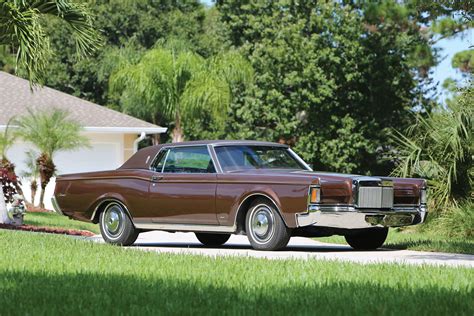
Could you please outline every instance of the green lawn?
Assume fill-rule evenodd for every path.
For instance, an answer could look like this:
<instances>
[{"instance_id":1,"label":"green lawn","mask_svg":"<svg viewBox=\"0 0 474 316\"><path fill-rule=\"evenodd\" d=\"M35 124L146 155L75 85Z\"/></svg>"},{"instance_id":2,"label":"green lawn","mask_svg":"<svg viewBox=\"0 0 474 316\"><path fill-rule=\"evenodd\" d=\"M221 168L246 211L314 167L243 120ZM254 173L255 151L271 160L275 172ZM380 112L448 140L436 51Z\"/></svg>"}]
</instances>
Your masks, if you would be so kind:
<instances>
[{"instance_id":1,"label":"green lawn","mask_svg":"<svg viewBox=\"0 0 474 316\"><path fill-rule=\"evenodd\" d=\"M407 315L474 315L474 269L425 266L411 266L390 264L370 265L327 261L269 260L249 258L213 258L197 256L148 253L102 244L98 244L64 236L0 230L0 314L39 315L66 314L228 314L294 314Z\"/></svg>"},{"instance_id":2,"label":"green lawn","mask_svg":"<svg viewBox=\"0 0 474 316\"><path fill-rule=\"evenodd\" d=\"M433 232L419 232L414 228L402 229L390 229L388 237L383 247L393 249L404 249L424 251L446 252L455 253L474 254L474 239L448 238L434 234ZM331 237L317 238L315 240L332 243L347 244L343 236L332 236Z\"/></svg>"},{"instance_id":3,"label":"green lawn","mask_svg":"<svg viewBox=\"0 0 474 316\"><path fill-rule=\"evenodd\" d=\"M391 229L384 247L394 249L405 249L425 251L433 251L459 253L474 254L474 240L470 239L448 238L437 236L429 232L419 232L413 229L397 230L399 229ZM95 224L72 220L64 216L53 213L27 213L25 217L25 223L30 225L54 227L72 229L87 230L99 234L99 226ZM333 243L346 244L343 236L332 236L330 237L318 238L315 240Z\"/></svg>"},{"instance_id":4,"label":"green lawn","mask_svg":"<svg viewBox=\"0 0 474 316\"><path fill-rule=\"evenodd\" d=\"M25 216L25 224L37 226L42 226L60 228L72 229L83 230L87 230L99 234L99 226L96 224L88 223L75 220L72 220L65 216L54 213L27 212Z\"/></svg>"}]
</instances>

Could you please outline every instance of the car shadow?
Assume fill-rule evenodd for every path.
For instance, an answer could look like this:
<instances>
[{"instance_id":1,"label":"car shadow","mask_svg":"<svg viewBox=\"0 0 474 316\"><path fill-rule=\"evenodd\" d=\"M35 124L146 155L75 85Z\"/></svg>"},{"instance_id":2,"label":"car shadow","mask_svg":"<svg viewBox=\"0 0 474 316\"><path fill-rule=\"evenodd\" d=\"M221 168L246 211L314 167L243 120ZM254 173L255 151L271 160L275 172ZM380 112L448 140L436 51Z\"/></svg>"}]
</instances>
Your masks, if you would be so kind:
<instances>
[{"instance_id":1,"label":"car shadow","mask_svg":"<svg viewBox=\"0 0 474 316\"><path fill-rule=\"evenodd\" d=\"M242 250L246 250L255 251L250 245L238 244L226 244L216 247L211 247L203 245L199 243L171 242L162 243L158 242L149 242L143 243L137 242L130 247L167 248L196 249L203 249ZM337 253L346 252L360 252L360 250L354 250L348 246L327 244L329 245L306 245L302 246L294 245L290 245L278 251L282 253L287 252L307 252L320 253L339 252ZM395 249L389 249L381 248L376 250L364 250L364 252L389 252L398 251Z\"/></svg>"}]
</instances>

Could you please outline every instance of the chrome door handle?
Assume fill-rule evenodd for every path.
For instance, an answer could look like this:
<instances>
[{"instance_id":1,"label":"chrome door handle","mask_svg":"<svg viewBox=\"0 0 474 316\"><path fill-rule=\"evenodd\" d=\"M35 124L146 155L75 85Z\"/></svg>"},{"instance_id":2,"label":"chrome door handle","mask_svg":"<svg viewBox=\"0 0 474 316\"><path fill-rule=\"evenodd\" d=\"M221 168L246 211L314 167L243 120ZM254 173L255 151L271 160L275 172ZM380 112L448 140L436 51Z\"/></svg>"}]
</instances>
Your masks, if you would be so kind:
<instances>
[{"instance_id":1,"label":"chrome door handle","mask_svg":"<svg viewBox=\"0 0 474 316\"><path fill-rule=\"evenodd\" d=\"M157 182L163 178L162 176L152 176L151 178L151 182Z\"/></svg>"}]
</instances>

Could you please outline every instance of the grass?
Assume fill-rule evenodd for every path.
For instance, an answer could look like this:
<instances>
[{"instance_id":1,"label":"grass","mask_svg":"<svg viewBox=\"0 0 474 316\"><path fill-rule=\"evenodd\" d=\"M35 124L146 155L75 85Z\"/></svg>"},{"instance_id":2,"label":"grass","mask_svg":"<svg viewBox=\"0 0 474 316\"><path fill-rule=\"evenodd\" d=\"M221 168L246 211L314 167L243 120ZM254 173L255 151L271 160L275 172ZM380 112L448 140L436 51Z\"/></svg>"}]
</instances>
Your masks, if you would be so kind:
<instances>
[{"instance_id":1,"label":"grass","mask_svg":"<svg viewBox=\"0 0 474 316\"><path fill-rule=\"evenodd\" d=\"M474 239L465 239L452 237L450 238L439 236L431 232L418 232L417 230L408 228L403 230L397 229L391 229L384 247L394 249L404 249L424 251L430 251L456 253L474 254ZM61 228L86 230L99 234L99 226L95 224L83 222L75 220L71 220L64 216L53 213L36 213L32 212L25 215L25 224ZM315 240L326 242L342 244L346 244L343 236L332 236L330 237L318 238Z\"/></svg>"},{"instance_id":2,"label":"grass","mask_svg":"<svg viewBox=\"0 0 474 316\"><path fill-rule=\"evenodd\" d=\"M99 225L75 220L70 220L68 217L51 212L52 213L36 212L27 212L24 218L25 219L24 223L29 225L40 226L52 227L57 228L63 228L81 230L86 230L99 234Z\"/></svg>"},{"instance_id":3,"label":"grass","mask_svg":"<svg viewBox=\"0 0 474 316\"><path fill-rule=\"evenodd\" d=\"M281 314L420 315L474 315L473 291L474 269L425 266L411 266L390 264L366 265L345 262L292 260L270 260L250 258L215 258L186 255L149 253L89 242L62 236L13 231L0 231L0 314L41 315L68 314L211 314Z\"/></svg>"},{"instance_id":4,"label":"grass","mask_svg":"<svg viewBox=\"0 0 474 316\"><path fill-rule=\"evenodd\" d=\"M423 251L455 253L474 254L474 239L459 238L453 237L448 238L442 235L429 231L419 231L414 228L408 228L406 229L390 229L387 239L383 247L393 249L403 249ZM318 241L341 244L347 244L343 236L332 236L330 237L317 238Z\"/></svg>"}]
</instances>

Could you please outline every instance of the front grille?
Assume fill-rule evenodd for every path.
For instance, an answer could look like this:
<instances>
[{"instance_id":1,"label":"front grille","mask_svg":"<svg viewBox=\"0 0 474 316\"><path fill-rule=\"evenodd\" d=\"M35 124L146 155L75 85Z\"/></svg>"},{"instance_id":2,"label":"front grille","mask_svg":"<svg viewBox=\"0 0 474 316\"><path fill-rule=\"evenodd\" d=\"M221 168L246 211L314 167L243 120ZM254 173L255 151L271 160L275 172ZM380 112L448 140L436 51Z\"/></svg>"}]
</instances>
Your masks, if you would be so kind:
<instances>
[{"instance_id":1,"label":"front grille","mask_svg":"<svg viewBox=\"0 0 474 316\"><path fill-rule=\"evenodd\" d=\"M393 208L393 186L382 186L379 182L377 186L362 186L362 183L358 188L357 203L357 207L362 208L377 208L375 209L384 208Z\"/></svg>"}]
</instances>

